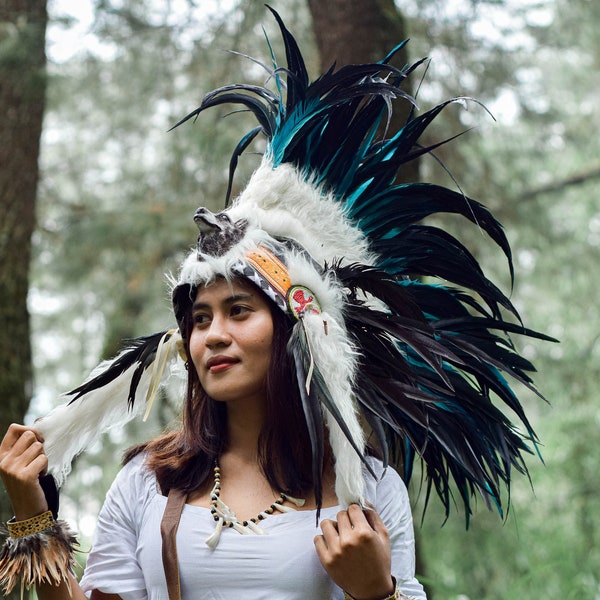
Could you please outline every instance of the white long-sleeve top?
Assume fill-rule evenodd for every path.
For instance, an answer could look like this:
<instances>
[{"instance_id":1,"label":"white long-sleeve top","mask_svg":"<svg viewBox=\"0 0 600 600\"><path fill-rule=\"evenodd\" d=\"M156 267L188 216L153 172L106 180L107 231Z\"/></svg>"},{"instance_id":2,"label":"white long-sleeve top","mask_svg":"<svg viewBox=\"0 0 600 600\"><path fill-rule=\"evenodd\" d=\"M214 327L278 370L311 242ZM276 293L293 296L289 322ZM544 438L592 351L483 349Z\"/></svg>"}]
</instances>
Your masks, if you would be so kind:
<instances>
[{"instance_id":1,"label":"white long-sleeve top","mask_svg":"<svg viewBox=\"0 0 600 600\"><path fill-rule=\"evenodd\" d=\"M331 580L320 563L312 540L318 533L315 510L297 511L271 515L260 524L269 535L244 535L225 527L218 545L213 551L204 543L214 530L215 524L209 509L185 504L177 534L182 600L331 600L343 600L343 592ZM160 526L167 499L160 493L154 474L144 466L144 455L139 455L122 469L112 484L100 513L94 542L81 583L85 592L97 589L106 593L118 594L125 600L169 600L161 556ZM390 467L384 472L380 461L370 459L378 481L365 471L367 500L374 505L390 533L392 556L392 573L396 578L403 593L420 600L426 598L423 588L416 579L413 524L407 491L399 475ZM335 519L340 506L321 509L321 518Z\"/></svg>"}]
</instances>

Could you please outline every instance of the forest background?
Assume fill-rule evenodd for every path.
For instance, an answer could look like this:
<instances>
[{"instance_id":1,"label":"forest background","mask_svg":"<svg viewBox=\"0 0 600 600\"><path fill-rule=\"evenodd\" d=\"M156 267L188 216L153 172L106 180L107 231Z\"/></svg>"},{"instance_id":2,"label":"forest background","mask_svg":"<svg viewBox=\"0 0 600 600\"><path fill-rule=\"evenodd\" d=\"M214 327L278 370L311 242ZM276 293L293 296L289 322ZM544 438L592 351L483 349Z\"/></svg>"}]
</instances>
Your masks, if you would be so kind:
<instances>
[{"instance_id":1,"label":"forest background","mask_svg":"<svg viewBox=\"0 0 600 600\"><path fill-rule=\"evenodd\" d=\"M561 339L559 345L516 340L522 352L538 366L537 382L549 404L524 391L524 404L541 439L543 462L533 455L528 461L532 479L514 477L510 511L504 522L480 502L467 530L459 508L446 520L433 500L422 521L423 499L417 475L411 484L421 578L434 599L600 599L600 513L598 376L600 371L600 311L596 293L600 258L600 36L600 4L594 0L397 0L272 1L305 49L313 76L345 46L348 57L366 40L376 46L378 59L402 37L410 37L409 60L432 58L417 96L423 109L452 96L471 96L484 102L496 120L474 104L447 109L428 135L437 140L470 130L437 154L467 194L487 204L501 219L512 244L517 275L512 297L527 325ZM195 124L167 133L172 123L198 105L204 92L231 81L264 83L264 74L253 63L223 50L233 49L269 62L261 26L282 56L275 24L260 1L129 0L49 1L36 0L0 0L0 382L2 431L13 421L30 421L53 406L59 393L76 385L101 357L113 355L123 339L172 326L165 272L173 272L197 235L191 217L197 205L222 206L229 153L247 124L243 116L206 115ZM154 434L174 418L177 393L164 393L149 422L112 434L78 462L62 494L62 513L90 540L96 514L126 445ZM510 289L505 263L487 239L475 233L466 242L502 289ZM434 160L420 164L420 177L453 186L453 181ZM238 190L259 159L251 154L242 161L236 183ZM0 498L3 521L11 515L4 493ZM36 140L41 139L38 177Z\"/></svg>"}]
</instances>

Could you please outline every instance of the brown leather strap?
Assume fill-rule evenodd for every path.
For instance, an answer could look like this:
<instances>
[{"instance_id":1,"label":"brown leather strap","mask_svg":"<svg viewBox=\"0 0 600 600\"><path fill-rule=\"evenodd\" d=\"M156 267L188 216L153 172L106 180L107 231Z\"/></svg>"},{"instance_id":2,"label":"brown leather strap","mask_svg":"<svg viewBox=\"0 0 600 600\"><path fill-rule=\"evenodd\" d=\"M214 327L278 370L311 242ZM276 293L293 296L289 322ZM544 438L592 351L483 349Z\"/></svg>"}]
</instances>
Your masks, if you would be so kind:
<instances>
[{"instance_id":1,"label":"brown leather strap","mask_svg":"<svg viewBox=\"0 0 600 600\"><path fill-rule=\"evenodd\" d=\"M181 592L180 585L179 568L177 556L176 535L182 511L186 501L187 495L180 490L172 488L169 493L160 528L162 541L162 558L168 592L169 600L181 600Z\"/></svg>"}]
</instances>

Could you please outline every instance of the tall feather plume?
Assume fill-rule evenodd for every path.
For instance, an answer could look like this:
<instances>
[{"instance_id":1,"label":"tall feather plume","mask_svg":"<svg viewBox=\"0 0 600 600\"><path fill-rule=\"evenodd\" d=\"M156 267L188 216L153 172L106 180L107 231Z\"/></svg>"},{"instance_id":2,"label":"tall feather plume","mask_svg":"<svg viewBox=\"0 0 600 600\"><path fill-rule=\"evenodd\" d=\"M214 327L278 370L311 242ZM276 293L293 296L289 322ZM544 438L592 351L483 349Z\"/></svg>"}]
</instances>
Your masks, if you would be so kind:
<instances>
[{"instance_id":1,"label":"tall feather plume","mask_svg":"<svg viewBox=\"0 0 600 600\"><path fill-rule=\"evenodd\" d=\"M457 214L489 236L505 255L512 282L514 276L510 246L500 224L485 206L457 191L426 183L395 184L398 172L407 162L434 151L442 142L424 146L419 141L424 131L446 107L465 98L450 99L417 116L416 103L400 86L423 61L398 69L388 63L401 44L380 62L333 68L311 83L300 50L276 12L270 9L279 25L285 46L287 66L265 67L277 91L244 84L226 86L208 94L198 109L189 114L181 123L216 105L238 103L254 114L259 126L242 139L235 152L232 167L259 131L268 140L264 161L274 169L290 164L326 198L339 202L349 223L362 232L370 251L361 264L354 263L352 242L348 242L348 253L332 257L322 271L332 273L347 293L342 322L358 355L351 387L353 395L384 456L400 467L408 481L416 456L424 461L428 496L435 490L448 514L453 500L453 485L464 504L468 523L472 496L477 493L502 513L501 485L510 486L512 468L527 474L523 456L536 450L539 442L509 381L513 379L535 391L529 373L535 369L513 346L510 336L515 334L550 340L547 336L526 329L510 299L488 278L470 251L456 238L438 227L421 222L427 217L441 213ZM321 423L312 389L302 394L317 468L322 458ZM410 116L400 130L382 138L378 133L389 119L393 104L399 100L411 104ZM329 372L336 364L321 360L313 376L317 396L325 408L330 396ZM290 349L301 378L306 376L306 349L297 335ZM498 407L508 407L521 423L522 433ZM421 281L424 276L435 279L435 284ZM320 231L314 231L315 251ZM340 428L351 444L352 438ZM312 349L316 357L323 351Z\"/></svg>"}]
</instances>

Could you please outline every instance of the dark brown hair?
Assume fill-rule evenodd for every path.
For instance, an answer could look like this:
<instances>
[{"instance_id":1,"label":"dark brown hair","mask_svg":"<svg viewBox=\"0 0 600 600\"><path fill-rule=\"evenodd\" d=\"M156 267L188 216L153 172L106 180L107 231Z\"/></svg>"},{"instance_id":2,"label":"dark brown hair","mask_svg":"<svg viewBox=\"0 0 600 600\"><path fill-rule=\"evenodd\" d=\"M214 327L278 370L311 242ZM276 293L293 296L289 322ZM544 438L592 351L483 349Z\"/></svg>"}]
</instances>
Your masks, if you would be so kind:
<instances>
[{"instance_id":1,"label":"dark brown hair","mask_svg":"<svg viewBox=\"0 0 600 600\"><path fill-rule=\"evenodd\" d=\"M258 455L261 468L272 488L297 497L313 487L311 464L311 446L298 389L297 379L286 349L293 325L288 316L263 294L270 308L273 321L273 335L270 364L265 385L267 402L265 419L258 443ZM147 464L154 472L164 495L173 487L188 492L204 487L212 477L214 462L227 447L227 425L226 404L211 399L202 387L195 369L189 360L187 391L181 427L150 442L133 447L125 453L124 463L143 451L147 452ZM180 311L180 328L188 358L189 354L189 342L193 326L190 301L189 308ZM179 298L195 299L195 289L182 290Z\"/></svg>"}]
</instances>

